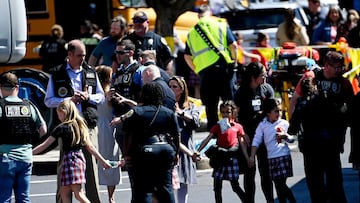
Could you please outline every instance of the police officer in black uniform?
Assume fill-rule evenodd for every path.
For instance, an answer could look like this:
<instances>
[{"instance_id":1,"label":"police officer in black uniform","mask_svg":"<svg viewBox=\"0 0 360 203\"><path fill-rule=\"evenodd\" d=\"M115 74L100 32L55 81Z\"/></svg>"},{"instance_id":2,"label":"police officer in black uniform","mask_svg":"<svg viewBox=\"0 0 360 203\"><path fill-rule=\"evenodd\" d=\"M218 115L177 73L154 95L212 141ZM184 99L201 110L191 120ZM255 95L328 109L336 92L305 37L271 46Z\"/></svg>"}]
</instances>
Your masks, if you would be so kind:
<instances>
[{"instance_id":1,"label":"police officer in black uniform","mask_svg":"<svg viewBox=\"0 0 360 203\"><path fill-rule=\"evenodd\" d=\"M39 54L41 58L43 67L41 69L45 72L49 72L49 68L50 69L62 63L67 54L67 51L65 47L66 46L66 42L63 38L64 33L61 25L56 24L52 26L51 31L51 36L47 37L42 43L40 47Z\"/></svg>"},{"instance_id":2,"label":"police officer in black uniform","mask_svg":"<svg viewBox=\"0 0 360 203\"><path fill-rule=\"evenodd\" d=\"M120 95L113 95L113 102L114 112L115 116L119 116L123 114L129 110L129 106L125 103L120 103L121 95L121 96L131 100L138 101L141 88L141 74L137 72L140 65L134 58L135 50L135 46L131 40L127 39L123 39L117 43L117 46L115 51L119 67L113 76L112 85L114 91Z\"/></svg>"},{"instance_id":3,"label":"police officer in black uniform","mask_svg":"<svg viewBox=\"0 0 360 203\"><path fill-rule=\"evenodd\" d=\"M172 56L171 51L165 39L159 35L153 32L149 31L149 21L146 13L142 11L137 11L132 18L134 26L134 32L126 36L125 35L125 39L129 39L135 44L136 48L136 53L135 58L137 59L142 51L147 50L154 50L156 53L156 62L158 66L164 69L170 73L175 73L172 69L172 61L173 57Z\"/></svg>"},{"instance_id":4,"label":"police officer in black uniform","mask_svg":"<svg viewBox=\"0 0 360 203\"><path fill-rule=\"evenodd\" d=\"M172 185L172 171L177 158L179 147L179 129L176 117L173 111L161 105L163 96L161 87L155 83L150 83L143 86L140 98L142 105L133 108L131 115L123 116L120 118L129 117L124 122L123 130L126 132L124 154L126 162L132 166L132 203L143 202L151 203L153 193L160 203L174 203L174 193Z\"/></svg>"},{"instance_id":5,"label":"police officer in black uniform","mask_svg":"<svg viewBox=\"0 0 360 203\"><path fill-rule=\"evenodd\" d=\"M3 74L0 78L0 87L2 95L5 98L0 99L0 127L2 130L2 134L0 137L0 192L0 202L6 202L11 201L12 190L14 193L16 202L30 202L30 180L32 169L32 138L37 132L41 136L47 134L47 127L45 122L37 108L28 101L23 100L18 97L18 89L19 91L18 78L13 74L8 72Z\"/></svg>"},{"instance_id":6,"label":"police officer in black uniform","mask_svg":"<svg viewBox=\"0 0 360 203\"><path fill-rule=\"evenodd\" d=\"M89 129L89 133L91 141L94 146L98 145L97 136L97 129L96 125L97 121L97 112L96 105L104 101L104 93L97 75L95 69L89 66L84 62L86 51L84 43L79 40L71 40L68 45L68 55L65 63L51 70L52 76L51 74L48 84L44 103L50 108L55 108L64 100L70 99L74 102L86 121ZM97 165L95 159L84 147L83 151L86 161L86 185L85 183L86 195L91 202L100 202L98 186L98 182ZM60 164L62 161L60 156L60 158Z\"/></svg>"},{"instance_id":7,"label":"police officer in black uniform","mask_svg":"<svg viewBox=\"0 0 360 203\"><path fill-rule=\"evenodd\" d=\"M119 67L113 75L112 82L112 88L110 92L110 96L112 104L114 116L118 117L119 116L125 113L129 110L131 105L126 101L130 100L136 102L138 101L141 88L141 74L137 72L140 65L134 58L135 50L135 45L131 40L127 39L122 39L124 40L118 41L115 52L117 61L119 65ZM121 149L122 150L123 139L122 124L116 126L115 138Z\"/></svg>"}]
</instances>

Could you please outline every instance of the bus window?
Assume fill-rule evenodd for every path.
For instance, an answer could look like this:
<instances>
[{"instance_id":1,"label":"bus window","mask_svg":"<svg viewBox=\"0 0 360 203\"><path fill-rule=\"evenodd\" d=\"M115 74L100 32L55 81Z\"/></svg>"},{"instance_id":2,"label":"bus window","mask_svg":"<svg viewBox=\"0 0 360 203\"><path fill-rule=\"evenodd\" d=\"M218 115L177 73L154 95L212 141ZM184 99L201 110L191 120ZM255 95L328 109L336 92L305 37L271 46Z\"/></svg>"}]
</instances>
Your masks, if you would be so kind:
<instances>
[{"instance_id":1,"label":"bus window","mask_svg":"<svg viewBox=\"0 0 360 203\"><path fill-rule=\"evenodd\" d=\"M48 16L46 0L25 0L25 3L27 11L28 16L30 17L35 14L42 14L46 13Z\"/></svg>"}]
</instances>

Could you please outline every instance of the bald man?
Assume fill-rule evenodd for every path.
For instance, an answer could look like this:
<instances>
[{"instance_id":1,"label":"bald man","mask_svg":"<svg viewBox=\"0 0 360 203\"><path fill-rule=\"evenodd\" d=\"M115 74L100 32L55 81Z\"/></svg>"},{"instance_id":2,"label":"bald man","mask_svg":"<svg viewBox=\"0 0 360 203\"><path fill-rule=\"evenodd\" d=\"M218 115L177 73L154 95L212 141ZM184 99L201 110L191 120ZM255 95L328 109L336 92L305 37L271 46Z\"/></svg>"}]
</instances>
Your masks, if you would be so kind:
<instances>
[{"instance_id":1,"label":"bald man","mask_svg":"<svg viewBox=\"0 0 360 203\"><path fill-rule=\"evenodd\" d=\"M160 85L163 91L164 96L163 101L163 105L174 111L175 111L175 106L176 100L174 92L171 89L161 76L159 68L155 65L147 65L149 66L145 66L144 70L142 72L142 80L144 84L151 83L156 83Z\"/></svg>"}]
</instances>

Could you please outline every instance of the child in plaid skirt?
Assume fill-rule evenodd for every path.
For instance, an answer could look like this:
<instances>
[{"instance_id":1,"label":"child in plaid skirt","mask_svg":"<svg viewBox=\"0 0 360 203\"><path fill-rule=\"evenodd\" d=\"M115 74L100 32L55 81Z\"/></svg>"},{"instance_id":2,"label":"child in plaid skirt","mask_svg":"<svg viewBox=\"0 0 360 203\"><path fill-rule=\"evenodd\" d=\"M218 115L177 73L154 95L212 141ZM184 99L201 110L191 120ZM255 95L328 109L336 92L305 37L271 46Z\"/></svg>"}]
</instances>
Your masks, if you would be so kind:
<instances>
[{"instance_id":1,"label":"child in plaid skirt","mask_svg":"<svg viewBox=\"0 0 360 203\"><path fill-rule=\"evenodd\" d=\"M33 155L37 154L44 150L53 143L56 139L60 138L62 139L64 156L61 173L61 186L60 190L62 202L72 202L69 198L69 193L74 192L75 198L81 202L90 202L82 191L81 184L86 183L85 175L86 165L84 156L81 150L81 147L85 146L91 154L97 158L102 163L104 168L111 168L111 165L99 153L88 138L88 130L85 122L79 113L74 103L70 100L64 100L57 108L57 113L58 117L61 122L53 131L49 137L42 143L33 149Z\"/></svg>"},{"instance_id":2,"label":"child in plaid skirt","mask_svg":"<svg viewBox=\"0 0 360 203\"><path fill-rule=\"evenodd\" d=\"M241 149L245 155L245 157L248 157L246 149L247 148L243 137L245 134L243 128L240 124L235 122L234 118L236 118L236 107L233 101L224 101L220 106L220 111L223 119L211 128L209 135L202 141L198 149L199 152L206 146L211 139L216 138L217 140L216 145L223 148L228 149L235 147L240 143ZM247 202L245 193L240 186L238 181L239 177L239 170L238 159L234 156L230 158L229 162L213 169L214 187L215 199L216 203L222 203L222 197L221 193L223 180L229 180L232 188L234 192L238 195L242 202ZM198 152L193 154L193 160L196 160Z\"/></svg>"},{"instance_id":3,"label":"child in plaid skirt","mask_svg":"<svg viewBox=\"0 0 360 203\"><path fill-rule=\"evenodd\" d=\"M275 185L275 187L278 197L279 203L286 203L288 199L290 203L295 203L296 201L294 196L290 188L286 184L287 177L293 177L292 161L291 157L290 150L286 142L290 142L293 141L292 136L289 136L286 132L290 124L285 120L281 118L281 105L279 100L273 99L268 99L264 101L263 108L266 116L262 122L260 122L255 132L255 135L252 144L251 155L248 161L249 167L254 167L255 163L255 155L260 144L264 142L266 146L268 157L269 168L271 177Z\"/></svg>"}]
</instances>

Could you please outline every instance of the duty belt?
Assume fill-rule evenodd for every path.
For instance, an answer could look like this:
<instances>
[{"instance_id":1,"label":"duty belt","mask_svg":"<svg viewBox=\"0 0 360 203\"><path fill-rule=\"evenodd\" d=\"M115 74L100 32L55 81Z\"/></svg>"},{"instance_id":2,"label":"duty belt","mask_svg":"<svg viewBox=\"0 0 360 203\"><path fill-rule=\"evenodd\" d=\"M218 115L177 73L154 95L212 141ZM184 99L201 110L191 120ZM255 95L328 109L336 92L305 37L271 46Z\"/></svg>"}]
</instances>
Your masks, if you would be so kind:
<instances>
[{"instance_id":1,"label":"duty belt","mask_svg":"<svg viewBox=\"0 0 360 203\"><path fill-rule=\"evenodd\" d=\"M168 143L164 135L155 135L150 137L149 137L145 139L144 143L145 145L158 144L168 144Z\"/></svg>"}]
</instances>

